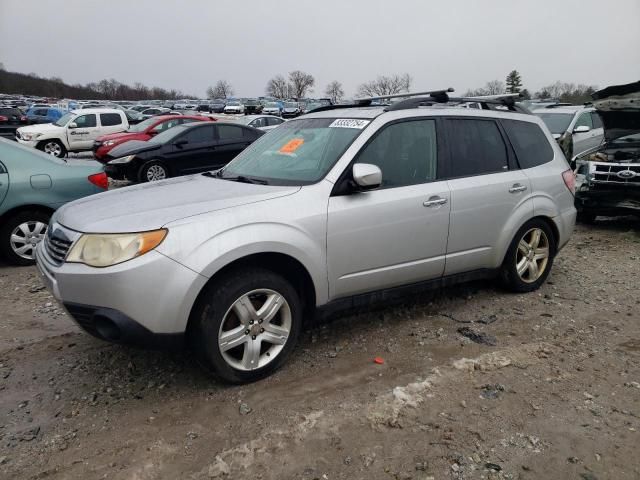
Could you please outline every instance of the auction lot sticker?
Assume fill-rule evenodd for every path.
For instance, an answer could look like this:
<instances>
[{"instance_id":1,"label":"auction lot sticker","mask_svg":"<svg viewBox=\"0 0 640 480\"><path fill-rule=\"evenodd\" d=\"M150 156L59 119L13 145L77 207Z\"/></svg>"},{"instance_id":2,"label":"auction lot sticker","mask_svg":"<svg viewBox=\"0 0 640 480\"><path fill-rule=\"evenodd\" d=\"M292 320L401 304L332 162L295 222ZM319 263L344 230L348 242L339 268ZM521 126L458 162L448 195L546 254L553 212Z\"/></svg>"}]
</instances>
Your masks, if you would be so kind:
<instances>
[{"instance_id":1,"label":"auction lot sticker","mask_svg":"<svg viewBox=\"0 0 640 480\"><path fill-rule=\"evenodd\" d=\"M280 148L279 153L288 154L294 153L298 148L304 144L304 139L300 138L294 138L288 142L283 146Z\"/></svg>"},{"instance_id":2,"label":"auction lot sticker","mask_svg":"<svg viewBox=\"0 0 640 480\"><path fill-rule=\"evenodd\" d=\"M362 129L370 122L369 120L355 119L337 119L329 125L329 128L349 128Z\"/></svg>"}]
</instances>

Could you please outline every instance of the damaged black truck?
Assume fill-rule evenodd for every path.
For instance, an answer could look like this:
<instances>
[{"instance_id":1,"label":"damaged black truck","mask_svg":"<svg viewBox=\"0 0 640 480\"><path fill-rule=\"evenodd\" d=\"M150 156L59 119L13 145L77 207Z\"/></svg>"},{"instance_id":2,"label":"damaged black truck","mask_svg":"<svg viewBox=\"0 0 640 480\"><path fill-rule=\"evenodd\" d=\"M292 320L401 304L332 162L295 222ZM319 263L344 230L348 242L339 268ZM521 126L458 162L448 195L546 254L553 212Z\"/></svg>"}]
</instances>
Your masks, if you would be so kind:
<instances>
[{"instance_id":1,"label":"damaged black truck","mask_svg":"<svg viewBox=\"0 0 640 480\"><path fill-rule=\"evenodd\" d=\"M592 96L594 105L603 122L605 140L603 144L580 154L572 159L572 165L575 169L576 177L576 205L579 220L585 223L591 223L600 215L607 216L630 215L640 216L640 81L631 84L612 86L596 92Z\"/></svg>"}]
</instances>

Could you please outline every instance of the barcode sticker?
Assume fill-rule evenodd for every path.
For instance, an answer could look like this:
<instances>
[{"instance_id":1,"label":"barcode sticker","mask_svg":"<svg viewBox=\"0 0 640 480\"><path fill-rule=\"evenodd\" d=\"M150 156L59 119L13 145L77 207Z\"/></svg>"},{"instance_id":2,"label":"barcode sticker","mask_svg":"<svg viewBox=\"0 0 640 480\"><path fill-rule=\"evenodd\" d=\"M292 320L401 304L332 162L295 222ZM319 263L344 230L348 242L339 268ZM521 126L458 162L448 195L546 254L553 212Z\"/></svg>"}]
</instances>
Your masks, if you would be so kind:
<instances>
[{"instance_id":1,"label":"barcode sticker","mask_svg":"<svg viewBox=\"0 0 640 480\"><path fill-rule=\"evenodd\" d=\"M329 125L329 128L349 128L362 129L371 122L369 120L355 119L337 119Z\"/></svg>"}]
</instances>

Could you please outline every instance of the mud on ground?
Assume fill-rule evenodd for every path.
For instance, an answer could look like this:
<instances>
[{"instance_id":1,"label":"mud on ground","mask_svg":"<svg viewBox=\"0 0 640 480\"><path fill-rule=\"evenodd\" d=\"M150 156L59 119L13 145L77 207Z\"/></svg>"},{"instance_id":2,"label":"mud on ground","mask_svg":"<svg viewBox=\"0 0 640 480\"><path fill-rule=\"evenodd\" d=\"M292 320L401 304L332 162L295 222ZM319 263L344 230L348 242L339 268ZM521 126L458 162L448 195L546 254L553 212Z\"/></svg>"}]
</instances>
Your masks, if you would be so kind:
<instances>
[{"instance_id":1,"label":"mud on ground","mask_svg":"<svg viewBox=\"0 0 640 480\"><path fill-rule=\"evenodd\" d=\"M344 316L306 331L290 362L272 378L247 386L224 386L206 376L187 355L143 351L104 343L81 332L40 285L34 268L0 267L0 478L15 479L390 479L640 479L640 222L628 219L599 221L595 226L579 226L569 246L558 256L548 283L537 293L512 295L489 283L475 283L408 300L405 304ZM374 357L383 357L384 365L373 363Z\"/></svg>"}]
</instances>

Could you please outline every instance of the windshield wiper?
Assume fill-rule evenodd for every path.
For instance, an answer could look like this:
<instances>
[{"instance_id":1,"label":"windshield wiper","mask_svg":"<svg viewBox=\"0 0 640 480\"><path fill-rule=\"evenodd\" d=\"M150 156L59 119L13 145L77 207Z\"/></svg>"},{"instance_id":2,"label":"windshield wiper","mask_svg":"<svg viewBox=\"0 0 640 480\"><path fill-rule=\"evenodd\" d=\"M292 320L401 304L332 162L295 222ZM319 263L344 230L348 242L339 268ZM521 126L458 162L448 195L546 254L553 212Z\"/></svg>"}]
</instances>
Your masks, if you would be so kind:
<instances>
[{"instance_id":1,"label":"windshield wiper","mask_svg":"<svg viewBox=\"0 0 640 480\"><path fill-rule=\"evenodd\" d=\"M234 181L242 183L256 184L267 185L268 181L261 179L246 176L242 175L225 177L223 175L223 168L216 171L210 171L202 173L203 176L214 178L219 178L225 180Z\"/></svg>"}]
</instances>

